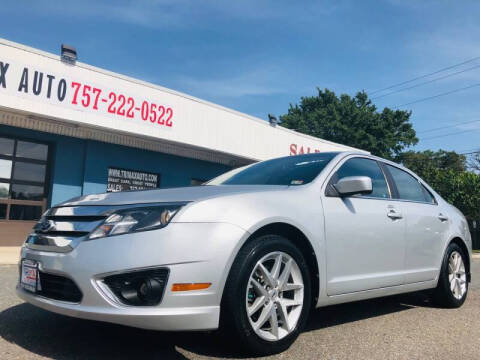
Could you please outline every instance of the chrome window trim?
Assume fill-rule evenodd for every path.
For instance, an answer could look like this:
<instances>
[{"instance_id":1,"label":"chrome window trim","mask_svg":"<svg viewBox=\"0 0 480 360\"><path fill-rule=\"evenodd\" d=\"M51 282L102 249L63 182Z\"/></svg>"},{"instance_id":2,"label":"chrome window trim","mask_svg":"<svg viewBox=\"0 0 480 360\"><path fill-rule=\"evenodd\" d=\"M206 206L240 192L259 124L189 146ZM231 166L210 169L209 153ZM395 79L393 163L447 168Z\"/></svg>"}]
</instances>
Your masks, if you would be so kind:
<instances>
[{"instance_id":1,"label":"chrome window trim","mask_svg":"<svg viewBox=\"0 0 480 360\"><path fill-rule=\"evenodd\" d=\"M438 203L433 203L417 201L404 199L389 199L392 201L404 202L420 204L435 206L438 206Z\"/></svg>"},{"instance_id":2,"label":"chrome window trim","mask_svg":"<svg viewBox=\"0 0 480 360\"><path fill-rule=\"evenodd\" d=\"M349 160L355 158L362 158L375 161L377 162L385 178L389 192L390 198L384 198L364 196L349 196L349 198L366 199L375 200L392 201L407 202L437 206L439 205L438 201L435 195L428 189L428 185L414 173L407 169L402 167L397 164L371 155L355 154L349 154L338 161L336 165L325 178L326 180L323 182L322 189L323 196L328 196L327 194L328 186L332 178L339 168ZM436 203L432 203L425 201L418 201L403 199L397 199L393 198L392 190L390 186L390 182L384 171L383 166L389 165L407 173L415 179L423 187L428 191L429 191Z\"/></svg>"},{"instance_id":3,"label":"chrome window trim","mask_svg":"<svg viewBox=\"0 0 480 360\"><path fill-rule=\"evenodd\" d=\"M388 198L373 197L365 196L354 195L352 196L347 196L347 198L364 199L373 200L390 201L394 199Z\"/></svg>"}]
</instances>

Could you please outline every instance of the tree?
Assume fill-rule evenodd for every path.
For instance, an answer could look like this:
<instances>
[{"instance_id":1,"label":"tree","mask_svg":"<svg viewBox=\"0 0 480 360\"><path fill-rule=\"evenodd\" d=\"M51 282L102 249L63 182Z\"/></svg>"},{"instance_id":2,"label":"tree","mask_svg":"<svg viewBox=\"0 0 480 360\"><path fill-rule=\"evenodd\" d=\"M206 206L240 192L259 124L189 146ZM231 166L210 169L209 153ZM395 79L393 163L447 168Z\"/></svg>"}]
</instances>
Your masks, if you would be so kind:
<instances>
[{"instance_id":1,"label":"tree","mask_svg":"<svg viewBox=\"0 0 480 360\"><path fill-rule=\"evenodd\" d=\"M430 150L428 150L421 152L409 151L401 153L396 157L395 161L402 163L406 167L413 171L423 178L428 178L430 173L435 169L444 170L451 170L455 172L463 172L467 170L466 161L466 157L453 151L448 151L440 150L435 152Z\"/></svg>"},{"instance_id":2,"label":"tree","mask_svg":"<svg viewBox=\"0 0 480 360\"><path fill-rule=\"evenodd\" d=\"M450 169L448 170L440 170L438 169L431 173L429 180L425 179L444 199L459 209L469 219L480 219L480 175L468 171L460 172L456 172Z\"/></svg>"},{"instance_id":3,"label":"tree","mask_svg":"<svg viewBox=\"0 0 480 360\"><path fill-rule=\"evenodd\" d=\"M287 114L280 116L282 126L313 136L347 145L368 151L375 155L390 159L393 159L407 147L418 142L415 131L409 120L412 112L385 108L379 113L365 92L359 92L353 97L343 94L339 97L332 91L318 89L318 96L302 97L299 105L291 105Z\"/></svg>"},{"instance_id":4,"label":"tree","mask_svg":"<svg viewBox=\"0 0 480 360\"><path fill-rule=\"evenodd\" d=\"M446 200L461 210L464 215L470 219L480 219L480 175L473 172L467 171L467 163L466 156L452 151L448 151L440 150L435 152L430 150L427 150L422 152L408 151L398 155L395 160L416 173L422 178Z\"/></svg>"},{"instance_id":5,"label":"tree","mask_svg":"<svg viewBox=\"0 0 480 360\"><path fill-rule=\"evenodd\" d=\"M469 168L470 169L477 172L480 172L480 151L472 154L471 155L468 160L467 163L467 164Z\"/></svg>"}]
</instances>

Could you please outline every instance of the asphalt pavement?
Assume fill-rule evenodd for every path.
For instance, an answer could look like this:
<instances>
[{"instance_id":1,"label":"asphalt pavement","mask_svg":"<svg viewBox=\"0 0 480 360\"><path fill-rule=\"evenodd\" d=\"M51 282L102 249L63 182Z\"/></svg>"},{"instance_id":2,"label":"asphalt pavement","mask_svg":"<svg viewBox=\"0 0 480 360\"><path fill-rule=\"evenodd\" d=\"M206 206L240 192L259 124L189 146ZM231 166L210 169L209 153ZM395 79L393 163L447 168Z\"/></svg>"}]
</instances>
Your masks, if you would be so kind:
<instances>
[{"instance_id":1,"label":"asphalt pavement","mask_svg":"<svg viewBox=\"0 0 480 360\"><path fill-rule=\"evenodd\" d=\"M307 328L288 351L270 358L275 359L326 359L330 360L351 359L459 359L480 360L480 260L474 260L469 296L463 307L459 309L443 309L433 306L424 294L411 294L334 306L316 310L311 316ZM16 297L14 290L18 275L16 266L0 266L0 360L17 359L187 359L242 358L232 347L215 333L167 333L142 330L104 323L75 319L47 312L24 303Z\"/></svg>"}]
</instances>

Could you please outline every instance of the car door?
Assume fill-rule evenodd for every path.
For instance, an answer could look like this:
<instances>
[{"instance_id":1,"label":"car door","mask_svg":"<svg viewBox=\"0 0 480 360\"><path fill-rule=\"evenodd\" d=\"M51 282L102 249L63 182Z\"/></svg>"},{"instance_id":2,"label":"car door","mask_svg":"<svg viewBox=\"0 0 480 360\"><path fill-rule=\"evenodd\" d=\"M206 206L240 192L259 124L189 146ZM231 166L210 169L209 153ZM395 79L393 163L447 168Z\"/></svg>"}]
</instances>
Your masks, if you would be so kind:
<instances>
[{"instance_id":1,"label":"car door","mask_svg":"<svg viewBox=\"0 0 480 360\"><path fill-rule=\"evenodd\" d=\"M391 192L383 172L377 161L369 158L359 157L350 157L340 165L331 177L327 185L325 196L322 201L324 207L325 225L327 277L327 295L336 295L391 286L400 285L404 283L405 237L405 222L395 202L391 201ZM357 195L346 197L338 197L332 185L342 178L348 176L369 176L372 180L372 193L365 195Z\"/></svg>"},{"instance_id":2,"label":"car door","mask_svg":"<svg viewBox=\"0 0 480 360\"><path fill-rule=\"evenodd\" d=\"M386 172L393 180L392 186L394 201L403 214L406 224L406 246L405 261L406 275L405 279L406 283L412 283L432 280L437 276L443 253L443 249L448 233L448 214L440 208L433 195L420 183L418 179L407 172L395 166L386 165Z\"/></svg>"}]
</instances>

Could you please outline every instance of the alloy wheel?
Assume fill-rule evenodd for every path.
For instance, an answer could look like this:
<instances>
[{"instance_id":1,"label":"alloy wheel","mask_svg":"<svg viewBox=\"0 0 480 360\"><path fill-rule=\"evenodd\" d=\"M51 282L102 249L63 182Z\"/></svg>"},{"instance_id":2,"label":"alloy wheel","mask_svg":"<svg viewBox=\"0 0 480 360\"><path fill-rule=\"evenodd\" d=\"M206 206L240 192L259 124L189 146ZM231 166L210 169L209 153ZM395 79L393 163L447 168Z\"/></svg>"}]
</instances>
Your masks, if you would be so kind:
<instances>
[{"instance_id":1,"label":"alloy wheel","mask_svg":"<svg viewBox=\"0 0 480 360\"><path fill-rule=\"evenodd\" d=\"M450 289L454 297L459 300L464 296L467 290L467 285L465 267L461 254L457 251L453 251L449 257L448 270L449 274L448 277L450 285Z\"/></svg>"},{"instance_id":2,"label":"alloy wheel","mask_svg":"<svg viewBox=\"0 0 480 360\"><path fill-rule=\"evenodd\" d=\"M251 325L256 334L261 338L268 341L278 341L292 332L295 328L302 312L304 296L304 283L302 274L298 265L291 256L283 252L273 252L266 255L257 262L249 278L246 294L246 311Z\"/></svg>"}]
</instances>

